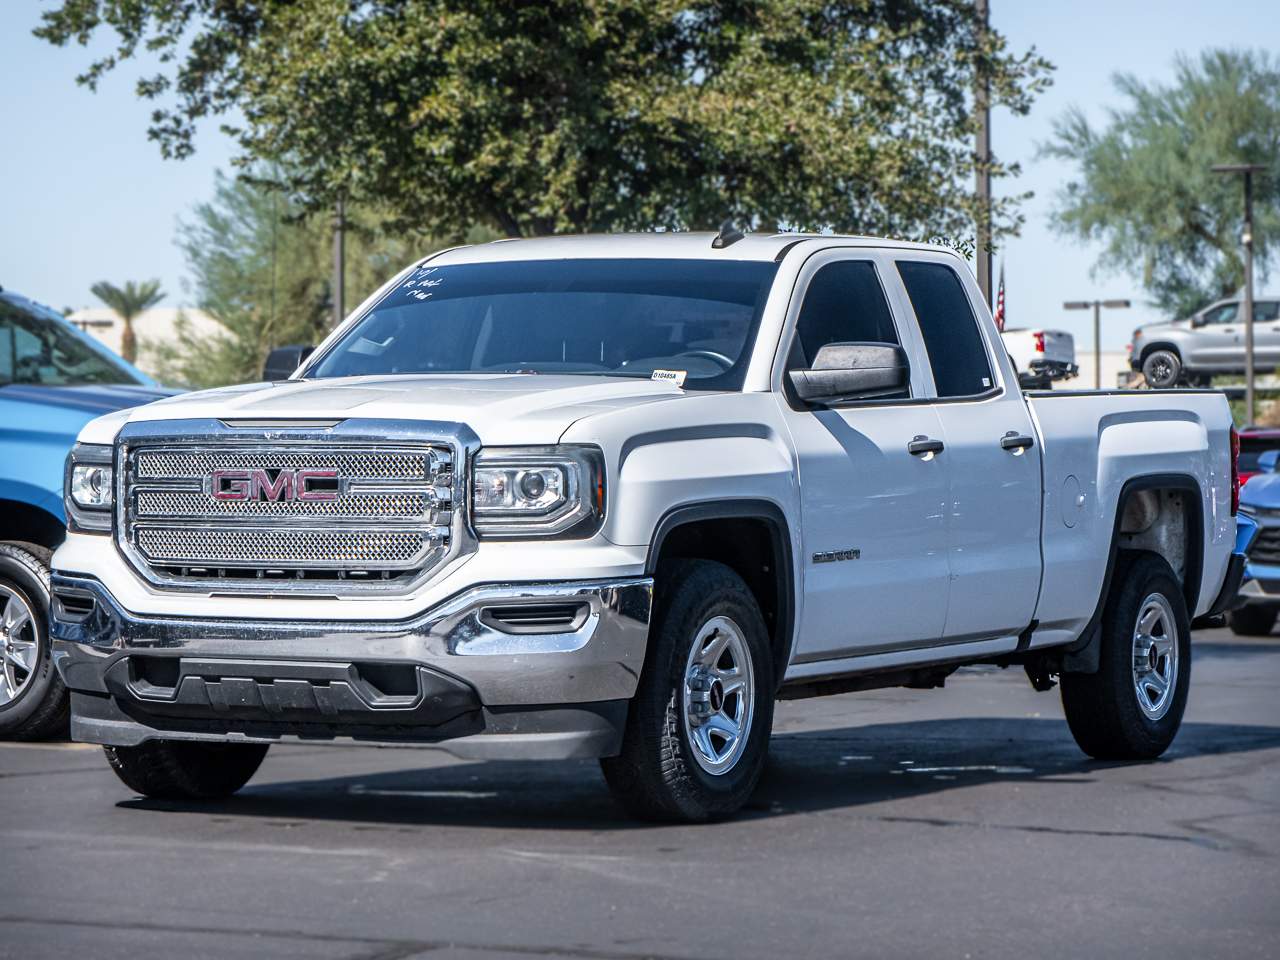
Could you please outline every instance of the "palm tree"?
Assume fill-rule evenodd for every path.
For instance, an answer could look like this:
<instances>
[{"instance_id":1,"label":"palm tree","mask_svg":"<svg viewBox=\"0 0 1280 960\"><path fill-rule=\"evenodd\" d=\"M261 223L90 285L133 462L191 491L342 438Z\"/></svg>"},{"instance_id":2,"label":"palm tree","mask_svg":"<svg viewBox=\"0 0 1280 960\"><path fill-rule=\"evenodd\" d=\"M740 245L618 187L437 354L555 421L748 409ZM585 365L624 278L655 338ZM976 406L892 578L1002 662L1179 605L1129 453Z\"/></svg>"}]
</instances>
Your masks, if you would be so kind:
<instances>
[{"instance_id":1,"label":"palm tree","mask_svg":"<svg viewBox=\"0 0 1280 960\"><path fill-rule=\"evenodd\" d=\"M122 318L121 354L126 361L134 364L137 354L136 339L132 324L135 317L155 305L166 296L157 279L140 283L126 282L122 288L105 281L98 282L91 287L91 292Z\"/></svg>"}]
</instances>

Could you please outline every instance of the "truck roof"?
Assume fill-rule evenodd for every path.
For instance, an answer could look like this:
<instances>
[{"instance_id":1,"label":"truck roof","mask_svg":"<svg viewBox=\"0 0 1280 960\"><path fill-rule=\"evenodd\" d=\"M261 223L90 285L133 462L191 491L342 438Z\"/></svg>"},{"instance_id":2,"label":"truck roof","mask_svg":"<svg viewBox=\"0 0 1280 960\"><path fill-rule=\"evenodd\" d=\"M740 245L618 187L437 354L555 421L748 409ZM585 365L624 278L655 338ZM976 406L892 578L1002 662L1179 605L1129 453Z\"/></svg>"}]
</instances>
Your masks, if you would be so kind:
<instances>
[{"instance_id":1,"label":"truck roof","mask_svg":"<svg viewBox=\"0 0 1280 960\"><path fill-rule=\"evenodd\" d=\"M792 246L805 241L820 241L846 246L954 252L943 246L881 238L810 233L747 234L741 239L716 250L711 244L718 234L711 232L652 232L647 233L592 234L521 239L504 239L486 243L453 248L424 258L441 265L501 261L582 258L715 259L765 261L777 260Z\"/></svg>"}]
</instances>

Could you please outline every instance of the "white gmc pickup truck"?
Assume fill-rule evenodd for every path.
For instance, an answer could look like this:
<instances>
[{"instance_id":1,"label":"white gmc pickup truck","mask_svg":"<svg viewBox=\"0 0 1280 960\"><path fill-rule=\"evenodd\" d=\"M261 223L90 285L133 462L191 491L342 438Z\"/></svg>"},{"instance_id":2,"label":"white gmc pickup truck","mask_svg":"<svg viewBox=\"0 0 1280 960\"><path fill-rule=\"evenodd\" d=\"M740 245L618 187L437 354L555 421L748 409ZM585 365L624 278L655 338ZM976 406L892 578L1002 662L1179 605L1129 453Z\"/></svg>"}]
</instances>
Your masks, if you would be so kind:
<instances>
[{"instance_id":1,"label":"white gmc pickup truck","mask_svg":"<svg viewBox=\"0 0 1280 960\"><path fill-rule=\"evenodd\" d=\"M101 418L86 426L66 468L69 536L52 561L52 655L71 694L74 738L104 745L109 762L129 788L152 797L224 797L246 784L273 742L317 738L440 745L464 757L599 758L616 797L637 816L699 821L731 814L747 800L765 765L775 699L902 685L934 688L962 664L1021 665L1039 690L1059 682L1068 724L1081 747L1096 758L1155 758L1172 742L1187 700L1192 622L1219 615L1234 597L1252 524L1236 517L1234 434L1226 400L1215 392L1023 393L967 265L946 249L863 238L721 233L509 240L441 252L412 265L357 309L289 379L190 394Z\"/></svg>"}]
</instances>

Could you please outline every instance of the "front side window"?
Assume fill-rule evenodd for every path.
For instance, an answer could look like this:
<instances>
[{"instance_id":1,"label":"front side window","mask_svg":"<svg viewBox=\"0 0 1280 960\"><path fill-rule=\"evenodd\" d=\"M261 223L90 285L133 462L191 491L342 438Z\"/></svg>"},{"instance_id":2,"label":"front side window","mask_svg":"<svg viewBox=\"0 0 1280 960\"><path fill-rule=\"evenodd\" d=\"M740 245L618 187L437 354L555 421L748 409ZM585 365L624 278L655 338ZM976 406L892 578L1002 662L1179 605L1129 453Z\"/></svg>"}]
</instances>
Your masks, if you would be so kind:
<instances>
[{"instance_id":1,"label":"front side window","mask_svg":"<svg viewBox=\"0 0 1280 960\"><path fill-rule=\"evenodd\" d=\"M0 293L0 384L21 384L51 386L69 386L111 384L138 384L139 380L124 367L116 364L89 343L56 314L22 299Z\"/></svg>"},{"instance_id":2,"label":"front side window","mask_svg":"<svg viewBox=\"0 0 1280 960\"><path fill-rule=\"evenodd\" d=\"M1204 318L1205 324L1223 324L1235 322L1237 318L1238 310L1238 304L1232 302L1211 309L1205 313Z\"/></svg>"},{"instance_id":3,"label":"front side window","mask_svg":"<svg viewBox=\"0 0 1280 960\"><path fill-rule=\"evenodd\" d=\"M824 265L813 276L804 295L789 363L792 369L810 368L820 348L831 343L900 343L890 310L873 264L867 261L838 261Z\"/></svg>"},{"instance_id":4,"label":"front side window","mask_svg":"<svg viewBox=\"0 0 1280 960\"><path fill-rule=\"evenodd\" d=\"M952 269L944 265L930 262L899 260L897 265L922 333L933 374L938 396L944 398L976 396L987 392L994 386L993 372L977 319L972 310L960 279Z\"/></svg>"},{"instance_id":5,"label":"front side window","mask_svg":"<svg viewBox=\"0 0 1280 960\"><path fill-rule=\"evenodd\" d=\"M473 373L583 374L648 378L658 369L684 372L686 389L741 389L763 306L778 265L770 262L639 259L563 259L419 267L371 309L305 374L309 378L396 374Z\"/></svg>"}]
</instances>

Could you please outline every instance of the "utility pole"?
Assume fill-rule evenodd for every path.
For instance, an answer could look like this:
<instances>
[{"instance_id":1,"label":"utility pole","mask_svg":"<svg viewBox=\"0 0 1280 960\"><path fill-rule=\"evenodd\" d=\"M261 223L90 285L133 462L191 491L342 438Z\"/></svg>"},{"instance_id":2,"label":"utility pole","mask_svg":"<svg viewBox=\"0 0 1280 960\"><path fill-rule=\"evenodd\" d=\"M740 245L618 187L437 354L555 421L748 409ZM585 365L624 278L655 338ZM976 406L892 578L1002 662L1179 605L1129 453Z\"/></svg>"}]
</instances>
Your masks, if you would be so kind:
<instances>
[{"instance_id":1,"label":"utility pole","mask_svg":"<svg viewBox=\"0 0 1280 960\"><path fill-rule=\"evenodd\" d=\"M1244 189L1244 225L1241 239L1244 250L1244 309L1246 369L1246 392L1245 405L1247 426L1255 422L1255 368L1254 335L1253 264L1253 223L1252 198L1253 174L1265 171L1267 167L1261 164L1218 164L1211 167L1212 172L1224 174L1242 174Z\"/></svg>"},{"instance_id":2,"label":"utility pole","mask_svg":"<svg viewBox=\"0 0 1280 960\"><path fill-rule=\"evenodd\" d=\"M1101 385L1100 314L1101 308L1113 309L1118 308L1127 308L1131 307L1131 301L1124 299L1116 299L1100 301L1095 299L1091 301L1076 301L1064 302L1063 307L1068 310L1087 309L1093 309L1094 357L1094 389L1100 389Z\"/></svg>"},{"instance_id":3,"label":"utility pole","mask_svg":"<svg viewBox=\"0 0 1280 960\"><path fill-rule=\"evenodd\" d=\"M339 199L336 205L334 223L334 237L333 242L334 270L332 295L333 305L333 324L335 328L345 319L345 228L344 201Z\"/></svg>"},{"instance_id":4,"label":"utility pole","mask_svg":"<svg viewBox=\"0 0 1280 960\"><path fill-rule=\"evenodd\" d=\"M989 308L992 304L991 211L991 188L990 165L991 149L990 126L990 82L982 52L978 58L976 72L975 109L977 125L975 149L976 167L976 195L978 206L976 237L976 271L978 284ZM976 14L979 19L979 39L985 49L989 20L989 0L974 0Z\"/></svg>"}]
</instances>

